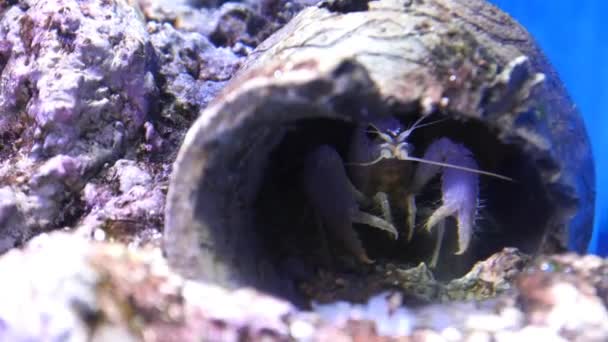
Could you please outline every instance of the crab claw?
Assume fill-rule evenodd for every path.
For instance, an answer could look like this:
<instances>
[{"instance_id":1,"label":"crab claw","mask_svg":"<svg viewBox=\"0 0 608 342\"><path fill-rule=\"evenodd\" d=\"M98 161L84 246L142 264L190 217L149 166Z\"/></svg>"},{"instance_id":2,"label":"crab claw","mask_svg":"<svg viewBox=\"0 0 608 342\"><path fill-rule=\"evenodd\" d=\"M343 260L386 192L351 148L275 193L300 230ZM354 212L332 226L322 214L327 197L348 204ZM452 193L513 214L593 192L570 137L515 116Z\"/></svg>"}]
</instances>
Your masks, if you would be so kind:
<instances>
[{"instance_id":1,"label":"crab claw","mask_svg":"<svg viewBox=\"0 0 608 342\"><path fill-rule=\"evenodd\" d=\"M472 172L458 169L427 164L420 164L414 177L414 186L420 190L430 179L440 171L442 171L442 204L431 215L424 226L428 231L451 215L457 220L458 234L458 251L454 254L463 254L467 249L471 239L478 205L478 175ZM431 144L425 153L424 159L478 170L478 166L470 150L462 145L457 144L446 138L441 138Z\"/></svg>"},{"instance_id":2,"label":"crab claw","mask_svg":"<svg viewBox=\"0 0 608 342\"><path fill-rule=\"evenodd\" d=\"M363 263L370 264L375 262L368 257L366 251L352 226L353 222L353 215L358 212L358 206L351 190L351 185L344 168L342 159L332 147L323 145L307 155L303 175L304 191L325 229L336 239L343 242L346 248Z\"/></svg>"}]
</instances>

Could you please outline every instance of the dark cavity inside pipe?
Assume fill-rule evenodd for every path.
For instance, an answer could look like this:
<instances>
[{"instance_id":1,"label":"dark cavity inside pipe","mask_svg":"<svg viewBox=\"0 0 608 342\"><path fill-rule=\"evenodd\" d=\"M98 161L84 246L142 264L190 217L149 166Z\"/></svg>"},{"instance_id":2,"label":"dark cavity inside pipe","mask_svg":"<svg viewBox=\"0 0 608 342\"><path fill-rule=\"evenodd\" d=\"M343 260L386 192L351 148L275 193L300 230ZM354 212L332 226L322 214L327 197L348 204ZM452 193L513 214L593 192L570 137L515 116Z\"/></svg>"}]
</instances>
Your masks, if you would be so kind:
<instances>
[{"instance_id":1,"label":"dark cavity inside pipe","mask_svg":"<svg viewBox=\"0 0 608 342\"><path fill-rule=\"evenodd\" d=\"M441 203L440 176L431 182L417 198L418 212L416 234L409 244L403 239L396 241L377 229L358 224L353 225L370 257L377 262L373 265L360 264L345 250L343 245L320 226L313 209L304 195L301 173L305 154L321 145L331 145L345 160L350 137L355 127L354 123L336 119L316 118L299 120L269 128L276 132L286 128L284 137L271 149L260 168L262 177L252 204L253 234L247 233L241 236L256 236L250 242L259 244L256 249L262 256L257 260L264 260L264 269L273 271L268 283L258 283L259 288L287 298L296 303L307 303L311 295L302 290L302 284L313 281L322 273L361 284L371 280L378 265L392 264L404 269L417 266L421 262L429 260L435 242L433 236L423 231L422 226L430 211ZM454 255L456 248L456 222L448 218L442 249L434 275L439 280L447 281L464 275L475 263L506 247L518 247L522 252L532 254L538 250L551 213L551 207L535 166L516 147L500 143L493 132L480 121L454 119L450 117L442 122L416 130L409 141L415 146L414 156L422 156L427 146L436 139L444 136L467 146L474 154L481 169L490 171L513 178L515 183L480 175L480 195L483 205L479 210L479 215L468 251L463 255ZM342 289L335 296L325 293L324 298L356 301L361 299L361 287L350 291ZM402 116L404 125L409 126L417 117L411 113ZM435 114L428 122L445 117L439 114ZM369 288L378 288L376 283Z\"/></svg>"}]
</instances>

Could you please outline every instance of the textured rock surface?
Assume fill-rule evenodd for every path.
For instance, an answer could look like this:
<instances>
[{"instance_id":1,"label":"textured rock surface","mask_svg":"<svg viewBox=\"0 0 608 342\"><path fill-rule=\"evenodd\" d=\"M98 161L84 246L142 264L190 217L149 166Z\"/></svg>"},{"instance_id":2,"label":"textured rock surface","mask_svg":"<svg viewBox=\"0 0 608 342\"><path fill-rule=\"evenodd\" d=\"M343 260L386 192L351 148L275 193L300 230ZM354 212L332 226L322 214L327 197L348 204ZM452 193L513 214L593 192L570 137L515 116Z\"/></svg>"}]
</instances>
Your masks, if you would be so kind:
<instances>
[{"instance_id":1,"label":"textured rock surface","mask_svg":"<svg viewBox=\"0 0 608 342\"><path fill-rule=\"evenodd\" d=\"M567 255L542 258L518 278L522 260L518 252L509 249L478 265L468 275L445 286L429 277L424 265L394 277L426 281L415 288L424 294L441 286L442 300L499 297L488 301L411 306L400 294L384 293L356 303L315 304L316 312L298 311L292 304L245 289L230 292L212 285L188 281L169 269L159 249L168 179L176 151L192 121L228 81L255 47L313 0L179 1L139 0L141 12L133 0L0 0L0 253L44 231L62 229L76 232L41 234L22 249L13 249L0 257L0 341L91 341L310 340L330 341L355 340L383 341L398 335L403 340L571 340L607 340L608 262L596 258ZM351 1L327 1L325 5L335 11L357 10Z\"/></svg>"},{"instance_id":2,"label":"textured rock surface","mask_svg":"<svg viewBox=\"0 0 608 342\"><path fill-rule=\"evenodd\" d=\"M354 298L359 301L364 301L376 294L388 288L400 290L405 304L414 305L443 302L470 300L484 300L495 297L500 294L511 289L512 283L530 259L515 248L506 248L483 261L476 263L470 272L461 277L448 282L435 279L436 270L429 269L424 262L415 267L402 267L392 264L384 265L380 263L375 266L375 271L373 275L364 277L357 273L346 274L334 274L330 271L319 272L319 275L303 282L301 287L306 296L320 303L335 301L335 298L351 298L355 292Z\"/></svg>"},{"instance_id":3,"label":"textured rock surface","mask_svg":"<svg viewBox=\"0 0 608 342\"><path fill-rule=\"evenodd\" d=\"M80 195L88 180L94 177L107 163L111 163L126 152L126 146L139 139L145 122L149 119L149 100L155 93L154 79L150 69L150 59L153 55L142 15L125 1L50 1L23 1L2 10L0 25L0 51L2 86L0 90L0 131L2 142L2 159L0 163L0 180L13 195L0 214L0 231L14 237L13 244L18 243L36 232L75 224L83 211Z\"/></svg>"},{"instance_id":4,"label":"textured rock surface","mask_svg":"<svg viewBox=\"0 0 608 342\"><path fill-rule=\"evenodd\" d=\"M139 340L162 341L231 340L230 336L260 336L267 332L281 336L286 336L286 325L281 319L293 309L289 304L261 296L247 289L232 295L216 287L186 282L169 271L158 249L150 249L131 252L120 244L93 244L82 238L61 233L39 236L23 251L12 250L0 260L0 273L4 275L13 274L10 283L5 283L0 295L3 303L0 313L0 340L7 341L42 340L49 341L135 341Z\"/></svg>"},{"instance_id":5,"label":"textured rock surface","mask_svg":"<svg viewBox=\"0 0 608 342\"><path fill-rule=\"evenodd\" d=\"M175 153L188 126L238 68L243 56L302 7L288 2L275 4L281 10L277 13L255 3L227 4L221 8L207 7L196 8L185 2L141 2L144 13L139 10L136 3L127 1L24 0L2 3L0 10L0 189L0 251L5 251L42 231L77 227L82 233L100 238L107 237L137 244L156 241L162 226L167 179ZM234 44L217 44L209 37L222 30L222 40L229 40ZM255 32L230 29L224 17L235 17L229 25L249 28ZM122 172L131 173L132 181L120 179ZM243 27L248 17L255 21ZM167 23L179 17L181 23Z\"/></svg>"},{"instance_id":6,"label":"textured rock surface","mask_svg":"<svg viewBox=\"0 0 608 342\"><path fill-rule=\"evenodd\" d=\"M35 238L22 250L13 250L0 258L0 276L3 280L0 296L0 339L4 341L44 340L49 341L199 341L203 340L224 341L262 340L267 341L304 340L327 341L357 340L362 341L388 341L394 338L441 341L512 341L516 340L571 341L600 341L608 338L608 313L605 308L608 290L608 262L595 257L580 257L573 254L542 258L518 277L513 288L494 299L477 302L457 302L411 307L402 307L400 294L386 292L372 297L365 304L339 303L315 305L315 312L298 311L289 303L246 289L229 292L217 287L185 280L171 271L157 248L129 249L122 244L94 243L81 237L64 233L53 233Z\"/></svg>"}]
</instances>

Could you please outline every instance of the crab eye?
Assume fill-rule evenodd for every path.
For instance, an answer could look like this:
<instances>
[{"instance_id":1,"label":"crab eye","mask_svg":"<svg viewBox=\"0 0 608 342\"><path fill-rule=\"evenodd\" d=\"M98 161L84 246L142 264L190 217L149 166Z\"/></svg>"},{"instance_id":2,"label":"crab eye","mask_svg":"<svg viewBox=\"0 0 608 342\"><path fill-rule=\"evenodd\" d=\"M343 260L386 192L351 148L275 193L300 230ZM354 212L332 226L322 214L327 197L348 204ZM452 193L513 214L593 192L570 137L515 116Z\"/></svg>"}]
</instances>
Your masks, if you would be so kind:
<instances>
[{"instance_id":1,"label":"crab eye","mask_svg":"<svg viewBox=\"0 0 608 342\"><path fill-rule=\"evenodd\" d=\"M389 128L388 133L394 137L397 137L402 132L401 127L396 127L391 129L390 130Z\"/></svg>"}]
</instances>

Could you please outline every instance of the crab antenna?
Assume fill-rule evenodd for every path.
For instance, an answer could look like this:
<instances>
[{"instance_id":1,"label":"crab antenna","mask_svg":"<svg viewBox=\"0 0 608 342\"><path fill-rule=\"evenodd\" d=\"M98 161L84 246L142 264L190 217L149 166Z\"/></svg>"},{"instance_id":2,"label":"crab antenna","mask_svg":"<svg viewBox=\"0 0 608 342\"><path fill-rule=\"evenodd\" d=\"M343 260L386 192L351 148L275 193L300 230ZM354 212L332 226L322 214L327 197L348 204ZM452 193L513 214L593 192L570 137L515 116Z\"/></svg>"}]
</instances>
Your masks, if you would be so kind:
<instances>
[{"instance_id":1,"label":"crab antenna","mask_svg":"<svg viewBox=\"0 0 608 342\"><path fill-rule=\"evenodd\" d=\"M424 115L414 122L414 123L411 127L398 135L398 139L399 141L403 140L413 132L413 130L414 130L420 126L418 126L427 116L428 115Z\"/></svg>"},{"instance_id":2,"label":"crab antenna","mask_svg":"<svg viewBox=\"0 0 608 342\"><path fill-rule=\"evenodd\" d=\"M407 129L411 131L418 127L418 126L423 120L427 118L428 115L423 115L417 120L416 120L410 129Z\"/></svg>"},{"instance_id":3,"label":"crab antenna","mask_svg":"<svg viewBox=\"0 0 608 342\"><path fill-rule=\"evenodd\" d=\"M383 140L387 142L391 142L393 141L391 137L387 134L383 132L376 126L372 123L368 123L368 125L372 127L375 131Z\"/></svg>"},{"instance_id":4,"label":"crab antenna","mask_svg":"<svg viewBox=\"0 0 608 342\"><path fill-rule=\"evenodd\" d=\"M410 135L414 128L415 129L420 128L436 124L446 120L445 118L437 120L431 122L415 126L414 126L406 131L402 132L398 137L398 140L396 141L402 142Z\"/></svg>"},{"instance_id":5,"label":"crab antenna","mask_svg":"<svg viewBox=\"0 0 608 342\"><path fill-rule=\"evenodd\" d=\"M379 157L372 161L371 162L357 163L354 162L344 163L345 165L349 165L366 166L370 166L375 164L386 158L382 156L379 156Z\"/></svg>"},{"instance_id":6,"label":"crab antenna","mask_svg":"<svg viewBox=\"0 0 608 342\"><path fill-rule=\"evenodd\" d=\"M475 169L442 162L437 162L419 158L413 157L409 157L402 159L404 160L415 161L428 164L434 165L451 168L465 171L485 175L512 182L515 182L515 180L511 178L494 173Z\"/></svg>"},{"instance_id":7,"label":"crab antenna","mask_svg":"<svg viewBox=\"0 0 608 342\"><path fill-rule=\"evenodd\" d=\"M412 128L420 128L432 125L439 123L440 123L447 120L446 118L442 118L431 122L419 125L416 126Z\"/></svg>"}]
</instances>

